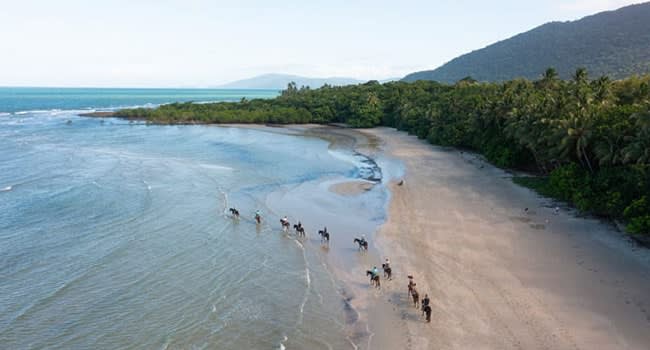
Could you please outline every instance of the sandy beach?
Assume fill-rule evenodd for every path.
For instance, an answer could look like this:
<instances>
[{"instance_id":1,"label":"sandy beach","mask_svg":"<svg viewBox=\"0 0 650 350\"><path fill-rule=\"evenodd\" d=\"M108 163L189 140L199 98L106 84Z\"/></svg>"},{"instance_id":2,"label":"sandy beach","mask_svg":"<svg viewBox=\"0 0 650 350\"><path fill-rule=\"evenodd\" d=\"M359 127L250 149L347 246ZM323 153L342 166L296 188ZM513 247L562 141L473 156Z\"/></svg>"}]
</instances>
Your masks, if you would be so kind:
<instances>
[{"instance_id":1,"label":"sandy beach","mask_svg":"<svg viewBox=\"0 0 650 350\"><path fill-rule=\"evenodd\" d=\"M369 301L367 310L372 336L369 348L384 349L648 349L650 345L650 255L647 249L637 247L609 224L588 218L581 218L568 208L555 215L556 204L512 183L509 174L486 163L477 156L455 150L434 147L394 129L378 128L362 132L380 138L383 151L403 162L406 169L403 186L391 183L392 198L387 222L382 226L375 243L383 256L391 257L394 280L383 282L381 291L367 290ZM433 308L432 322L428 325L407 298L407 278L409 274L414 276L420 296L430 294ZM360 266L352 275L363 273Z\"/></svg>"},{"instance_id":2,"label":"sandy beach","mask_svg":"<svg viewBox=\"0 0 650 350\"><path fill-rule=\"evenodd\" d=\"M581 216L573 210L513 183L510 174L487 163L479 156L457 150L432 146L416 138L390 128L380 128L359 130L305 125L279 129L255 126L268 131L323 138L330 141L332 148L340 147L351 148L372 158L391 157L404 165L403 185L393 178L388 184L391 194L386 222L371 239L370 252L356 253L341 247L353 260L330 261L338 278L344 283L350 306L358 312L358 320L349 331L351 339L358 339L358 348L367 349L647 349L650 345L650 250L637 245L609 223ZM426 294L430 295L433 310L432 321L428 324L407 296L407 275L413 275L421 298ZM391 258L393 281L382 280L382 289L370 288L364 271L387 257ZM366 181L352 181L331 185L329 189L343 197L361 195L371 186ZM555 206L563 207L555 214Z\"/></svg>"}]
</instances>

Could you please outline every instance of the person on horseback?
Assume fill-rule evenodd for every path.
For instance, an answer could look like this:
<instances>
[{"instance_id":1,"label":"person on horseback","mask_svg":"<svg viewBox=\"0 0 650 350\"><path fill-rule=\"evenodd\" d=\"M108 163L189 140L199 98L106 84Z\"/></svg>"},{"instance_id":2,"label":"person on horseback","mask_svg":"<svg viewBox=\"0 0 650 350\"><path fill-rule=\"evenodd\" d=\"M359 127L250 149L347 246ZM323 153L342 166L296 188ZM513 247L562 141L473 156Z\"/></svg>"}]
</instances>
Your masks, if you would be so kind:
<instances>
[{"instance_id":1,"label":"person on horseback","mask_svg":"<svg viewBox=\"0 0 650 350\"><path fill-rule=\"evenodd\" d=\"M376 267L376 266L366 272L370 274L370 278L371 284L378 276L378 271Z\"/></svg>"},{"instance_id":2,"label":"person on horseback","mask_svg":"<svg viewBox=\"0 0 650 350\"><path fill-rule=\"evenodd\" d=\"M262 223L261 222L261 215L259 210L256 210L255 215L255 219L258 224Z\"/></svg>"},{"instance_id":3,"label":"person on horseback","mask_svg":"<svg viewBox=\"0 0 650 350\"><path fill-rule=\"evenodd\" d=\"M421 302L422 310L422 314L424 315L426 314L426 310L425 309L430 303L430 299L427 293L426 295L425 293L425 297L424 297ZM428 322L430 319L431 318L428 318Z\"/></svg>"},{"instance_id":4,"label":"person on horseback","mask_svg":"<svg viewBox=\"0 0 650 350\"><path fill-rule=\"evenodd\" d=\"M385 259L384 268L386 269L390 268L390 262L389 258L387 258Z\"/></svg>"}]
</instances>

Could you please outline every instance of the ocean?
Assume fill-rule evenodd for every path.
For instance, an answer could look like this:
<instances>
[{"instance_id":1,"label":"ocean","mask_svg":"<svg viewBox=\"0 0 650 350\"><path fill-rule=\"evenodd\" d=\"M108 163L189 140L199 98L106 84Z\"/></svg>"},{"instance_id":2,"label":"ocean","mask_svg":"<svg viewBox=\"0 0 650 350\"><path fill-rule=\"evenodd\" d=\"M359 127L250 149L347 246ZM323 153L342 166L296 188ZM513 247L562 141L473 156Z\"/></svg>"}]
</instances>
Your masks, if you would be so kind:
<instances>
[{"instance_id":1,"label":"ocean","mask_svg":"<svg viewBox=\"0 0 650 350\"><path fill-rule=\"evenodd\" d=\"M196 125L160 126L109 118L80 118L79 112L135 106L152 106L177 101L235 101L243 98L269 98L277 95L277 91L235 90L0 88L0 345L7 349L142 349L332 349L357 348L368 335L351 330L358 317L350 307L348 288L338 279L333 262L358 263L351 238L361 232L371 233L384 221L388 192L381 184L358 196L341 196L328 191L329 184L364 177L377 163L351 150L333 147L324 139L241 128ZM300 219L308 231L305 240L281 230L278 219L286 214L293 223ZM322 246L316 232L325 225L332 234L331 246ZM237 221L228 216L227 208L237 207L243 216ZM257 209L263 214L262 225L256 225L252 216Z\"/></svg>"}]
</instances>

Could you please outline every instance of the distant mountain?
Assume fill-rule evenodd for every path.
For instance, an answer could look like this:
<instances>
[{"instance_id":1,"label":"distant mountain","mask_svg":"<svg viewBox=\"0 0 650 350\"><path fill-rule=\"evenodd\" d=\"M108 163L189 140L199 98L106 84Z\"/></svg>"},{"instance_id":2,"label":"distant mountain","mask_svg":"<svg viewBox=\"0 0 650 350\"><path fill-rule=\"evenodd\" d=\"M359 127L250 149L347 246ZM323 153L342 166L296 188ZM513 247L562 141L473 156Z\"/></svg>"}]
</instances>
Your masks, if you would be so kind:
<instances>
[{"instance_id":1,"label":"distant mountain","mask_svg":"<svg viewBox=\"0 0 650 350\"><path fill-rule=\"evenodd\" d=\"M363 83L364 81L348 78L335 77L327 78L313 78L282 74L266 74L247 79L240 80L219 86L219 88L246 89L285 89L290 82L295 82L298 87L304 86L308 86L311 88L318 88L326 84L338 86Z\"/></svg>"},{"instance_id":2,"label":"distant mountain","mask_svg":"<svg viewBox=\"0 0 650 350\"><path fill-rule=\"evenodd\" d=\"M635 74L650 73L650 1L646 3L624 7L615 11L602 12L576 21L547 23L532 30L456 58L437 69L408 74L403 81L428 80L451 83L468 76L480 81L501 81L521 77L536 79L549 67L554 67L562 78L568 78L580 67L586 67L591 77L607 75L613 78L620 78Z\"/></svg>"}]
</instances>

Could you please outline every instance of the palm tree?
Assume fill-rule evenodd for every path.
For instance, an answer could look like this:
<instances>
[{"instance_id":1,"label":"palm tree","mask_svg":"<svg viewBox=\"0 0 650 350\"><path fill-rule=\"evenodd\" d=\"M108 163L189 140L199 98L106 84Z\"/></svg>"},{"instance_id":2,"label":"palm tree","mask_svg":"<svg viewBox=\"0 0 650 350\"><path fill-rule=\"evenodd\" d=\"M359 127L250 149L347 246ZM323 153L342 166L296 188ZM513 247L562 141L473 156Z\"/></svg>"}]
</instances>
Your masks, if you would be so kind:
<instances>
[{"instance_id":1,"label":"palm tree","mask_svg":"<svg viewBox=\"0 0 650 350\"><path fill-rule=\"evenodd\" d=\"M576 71L573 76L573 79L576 84L585 84L588 80L588 73L586 69L587 68L581 67L576 70Z\"/></svg>"},{"instance_id":2,"label":"palm tree","mask_svg":"<svg viewBox=\"0 0 650 350\"><path fill-rule=\"evenodd\" d=\"M555 68L551 67L547 68L543 76L543 80L550 81L556 81L558 77L558 74Z\"/></svg>"},{"instance_id":3,"label":"palm tree","mask_svg":"<svg viewBox=\"0 0 650 350\"><path fill-rule=\"evenodd\" d=\"M622 151L623 147L624 136L620 134L605 133L600 140L595 143L593 149L595 157L598 161L599 166L610 166L623 163L624 159L624 155Z\"/></svg>"},{"instance_id":4,"label":"palm tree","mask_svg":"<svg viewBox=\"0 0 650 350\"><path fill-rule=\"evenodd\" d=\"M628 163L645 164L650 163L650 111L644 111L646 112L633 114L631 118L636 119L637 134L628 138L629 144L623 149L624 157L624 162Z\"/></svg>"},{"instance_id":5,"label":"palm tree","mask_svg":"<svg viewBox=\"0 0 650 350\"><path fill-rule=\"evenodd\" d=\"M593 135L592 126L592 119L587 115L577 115L573 114L565 119L561 119L557 121L559 142L557 147L561 155L565 157L574 152L576 158L582 165L587 167L592 174L594 172L588 152Z\"/></svg>"},{"instance_id":6,"label":"palm tree","mask_svg":"<svg viewBox=\"0 0 650 350\"><path fill-rule=\"evenodd\" d=\"M593 82L593 87L595 100L602 104L606 102L609 98L611 94L611 83L610 79L606 76L601 76L599 79Z\"/></svg>"}]
</instances>

